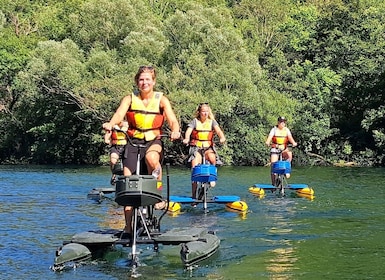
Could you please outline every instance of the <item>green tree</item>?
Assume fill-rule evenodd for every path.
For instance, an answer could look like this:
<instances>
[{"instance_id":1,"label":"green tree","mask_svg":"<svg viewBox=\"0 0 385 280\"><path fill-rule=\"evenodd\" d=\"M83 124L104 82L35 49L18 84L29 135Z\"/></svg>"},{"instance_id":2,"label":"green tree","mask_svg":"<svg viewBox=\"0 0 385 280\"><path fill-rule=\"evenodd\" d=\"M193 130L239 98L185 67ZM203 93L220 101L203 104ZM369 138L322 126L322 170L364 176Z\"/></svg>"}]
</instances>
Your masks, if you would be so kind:
<instances>
[{"instance_id":1,"label":"green tree","mask_svg":"<svg viewBox=\"0 0 385 280\"><path fill-rule=\"evenodd\" d=\"M34 162L51 162L96 163L105 150L101 138L100 124L110 118L122 97L134 89L133 77L139 65L154 65L158 71L157 89L168 94L184 129L200 102L209 102L228 139L228 144L219 151L227 164L265 165L269 153L263 143L278 115L285 115L289 120L289 125L300 145L295 161L305 162L306 153L316 153L324 157L326 162L345 160L371 165L383 163L383 124L381 114L384 101L384 18L385 4L381 0L343 1L294 1L290 0L256 1L189 1L173 0L169 1L85 0L46 1L4 0L0 6L0 96L0 157L9 160L23 159ZM182 146L169 148L174 156L187 152Z\"/></svg>"},{"instance_id":2,"label":"green tree","mask_svg":"<svg viewBox=\"0 0 385 280\"><path fill-rule=\"evenodd\" d=\"M23 94L23 98L15 105L14 111L21 126L18 135L23 135L27 145L31 147L29 151L23 151L30 157L33 162L42 163L92 163L96 153L100 152L100 145L95 145L95 137L98 130L92 133L95 122L87 108L85 98L73 90L80 85L86 75L83 54L73 42L66 40L61 43L50 41L43 42L39 44L34 56L25 71L20 71L18 75L15 90Z\"/></svg>"},{"instance_id":3,"label":"green tree","mask_svg":"<svg viewBox=\"0 0 385 280\"><path fill-rule=\"evenodd\" d=\"M217 119L227 135L228 145L233 149L225 149L221 151L227 163L245 164L264 161L261 155L254 152L245 151L246 147L253 151L262 146L266 132L257 128L260 124L267 123L264 119L266 109L261 106L261 100L268 96L264 94L263 73L260 68L256 57L247 53L246 47L241 35L232 28L234 24L228 11L223 8L206 8L199 5L191 5L187 11L178 11L165 22L166 34L170 41L170 45L165 54L167 67L170 74L164 86L170 93L170 97L177 103L178 112L181 117L183 128L189 121L199 102L209 102L215 113ZM245 137L251 129L258 135L258 140Z\"/></svg>"},{"instance_id":4,"label":"green tree","mask_svg":"<svg viewBox=\"0 0 385 280\"><path fill-rule=\"evenodd\" d=\"M342 84L334 99L335 115L333 125L340 130L339 138L343 141L348 140L355 152L361 153L368 149L372 149L376 146L371 135L361 126L365 112L378 108L385 101L384 90L384 45L385 41L383 35L385 30L384 17L385 6L383 1L360 1L349 3L333 3L322 7L322 18L319 25L319 38L316 52L315 62L322 67L327 65L334 71L341 76Z\"/></svg>"}]
</instances>

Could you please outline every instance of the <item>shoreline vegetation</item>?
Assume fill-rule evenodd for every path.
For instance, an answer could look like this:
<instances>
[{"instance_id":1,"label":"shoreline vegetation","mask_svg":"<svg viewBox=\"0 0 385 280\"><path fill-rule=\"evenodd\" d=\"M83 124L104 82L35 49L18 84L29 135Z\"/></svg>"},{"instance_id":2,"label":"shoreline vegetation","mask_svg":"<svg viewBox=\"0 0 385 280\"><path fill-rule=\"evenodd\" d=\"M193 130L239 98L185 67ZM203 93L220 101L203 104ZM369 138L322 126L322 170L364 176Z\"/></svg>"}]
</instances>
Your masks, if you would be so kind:
<instances>
[{"instance_id":1,"label":"shoreline vegetation","mask_svg":"<svg viewBox=\"0 0 385 280\"><path fill-rule=\"evenodd\" d=\"M246 0L193 1L95 0L56 0L51 1L3 0L0 13L0 164L9 163L81 165L104 165L109 151L103 141L102 124L110 119L123 97L135 90L134 75L140 65L154 66L159 74L155 90L165 93L171 102L182 129L182 137L198 103L209 103L226 136L226 145L217 149L224 166L264 166L269 160L269 150L263 145L278 116L285 116L291 131L299 146L294 152L294 165L377 166L385 166L385 62L385 0L344 1ZM188 151L182 143L172 143L165 139L165 155L173 165L183 165Z\"/></svg>"}]
</instances>

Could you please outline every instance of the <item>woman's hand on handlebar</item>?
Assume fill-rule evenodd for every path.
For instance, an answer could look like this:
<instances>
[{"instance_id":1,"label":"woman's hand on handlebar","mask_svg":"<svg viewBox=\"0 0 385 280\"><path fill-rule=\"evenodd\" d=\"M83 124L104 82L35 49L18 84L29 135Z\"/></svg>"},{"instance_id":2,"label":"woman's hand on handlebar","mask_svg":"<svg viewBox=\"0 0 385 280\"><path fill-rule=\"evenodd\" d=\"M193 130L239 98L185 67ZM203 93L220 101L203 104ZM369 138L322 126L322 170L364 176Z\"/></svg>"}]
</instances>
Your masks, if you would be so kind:
<instances>
[{"instance_id":1,"label":"woman's hand on handlebar","mask_svg":"<svg viewBox=\"0 0 385 280\"><path fill-rule=\"evenodd\" d=\"M182 140L183 144L188 145L189 145L190 140L188 139L184 139Z\"/></svg>"},{"instance_id":2,"label":"woman's hand on handlebar","mask_svg":"<svg viewBox=\"0 0 385 280\"><path fill-rule=\"evenodd\" d=\"M171 141L177 140L181 138L181 133L178 131L173 131L175 132L171 132L170 139L171 137Z\"/></svg>"},{"instance_id":3,"label":"woman's hand on handlebar","mask_svg":"<svg viewBox=\"0 0 385 280\"><path fill-rule=\"evenodd\" d=\"M109 132L116 131L126 133L128 129L128 124L124 124L120 126L116 124L114 125L108 122L105 123L104 122L102 126L106 133L111 133Z\"/></svg>"},{"instance_id":4,"label":"woman's hand on handlebar","mask_svg":"<svg viewBox=\"0 0 385 280\"><path fill-rule=\"evenodd\" d=\"M272 144L264 143L268 146L266 147L279 149L281 150L285 150L285 146L283 143L282 145L278 144ZM298 143L296 142L292 143L287 144L286 148L289 147L291 148L299 146L298 145Z\"/></svg>"},{"instance_id":5,"label":"woman's hand on handlebar","mask_svg":"<svg viewBox=\"0 0 385 280\"><path fill-rule=\"evenodd\" d=\"M292 143L287 144L287 147L293 148L298 146L298 143L296 142Z\"/></svg>"},{"instance_id":6,"label":"woman's hand on handlebar","mask_svg":"<svg viewBox=\"0 0 385 280\"><path fill-rule=\"evenodd\" d=\"M103 129L107 131L111 131L113 126L112 127L111 123L107 122L105 124L104 122L102 126L103 128Z\"/></svg>"}]
</instances>

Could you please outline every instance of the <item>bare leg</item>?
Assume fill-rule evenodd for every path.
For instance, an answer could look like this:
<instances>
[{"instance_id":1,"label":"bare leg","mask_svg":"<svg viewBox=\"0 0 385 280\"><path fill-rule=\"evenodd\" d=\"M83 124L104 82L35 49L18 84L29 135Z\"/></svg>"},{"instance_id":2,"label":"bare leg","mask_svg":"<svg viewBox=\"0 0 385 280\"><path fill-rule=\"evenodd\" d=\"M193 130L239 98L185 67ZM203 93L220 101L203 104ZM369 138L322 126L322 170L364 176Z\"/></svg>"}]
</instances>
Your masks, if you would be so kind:
<instances>
[{"instance_id":1,"label":"bare leg","mask_svg":"<svg viewBox=\"0 0 385 280\"><path fill-rule=\"evenodd\" d=\"M111 153L110 158L110 165L112 170L113 167L117 162L119 158L119 155L115 153Z\"/></svg>"},{"instance_id":2,"label":"bare leg","mask_svg":"<svg viewBox=\"0 0 385 280\"><path fill-rule=\"evenodd\" d=\"M110 158L110 167L112 174L110 181L111 186L112 185L115 185L115 182L116 174L113 173L114 168L119 158L119 155L116 153L111 153Z\"/></svg>"},{"instance_id":3,"label":"bare leg","mask_svg":"<svg viewBox=\"0 0 385 280\"><path fill-rule=\"evenodd\" d=\"M282 155L285 160L290 162L291 164L292 158L292 152L288 149L286 149L283 153L283 155ZM291 174L290 173L286 173L288 174L285 174L286 178L290 178Z\"/></svg>"},{"instance_id":4,"label":"bare leg","mask_svg":"<svg viewBox=\"0 0 385 280\"><path fill-rule=\"evenodd\" d=\"M194 159L192 160L191 165L192 169L196 166L202 162L202 157L198 151L195 155ZM192 198L196 198L196 194L197 184L196 182L192 182Z\"/></svg>"},{"instance_id":5,"label":"bare leg","mask_svg":"<svg viewBox=\"0 0 385 280\"><path fill-rule=\"evenodd\" d=\"M209 163L213 165L217 164L216 163L216 156L214 151L210 149L205 152L206 161L207 159Z\"/></svg>"},{"instance_id":6,"label":"bare leg","mask_svg":"<svg viewBox=\"0 0 385 280\"><path fill-rule=\"evenodd\" d=\"M278 155L273 153L271 153L271 157L270 159L271 165L271 169L272 169L272 164L277 161L278 161ZM271 171L271 181L273 186L275 183L275 175L272 171L272 170Z\"/></svg>"},{"instance_id":7,"label":"bare leg","mask_svg":"<svg viewBox=\"0 0 385 280\"><path fill-rule=\"evenodd\" d=\"M152 174L153 170L158 169L156 168L161 168L160 163L160 155L162 151L162 147L158 144L154 144L147 150L146 155L146 163L148 171L148 174ZM162 180L162 173L161 171L157 179L160 180Z\"/></svg>"},{"instance_id":8,"label":"bare leg","mask_svg":"<svg viewBox=\"0 0 385 280\"><path fill-rule=\"evenodd\" d=\"M292 153L291 151L287 149L288 150L283 151L282 156L285 160L291 162L292 160Z\"/></svg>"},{"instance_id":9,"label":"bare leg","mask_svg":"<svg viewBox=\"0 0 385 280\"><path fill-rule=\"evenodd\" d=\"M207 149L209 150L205 151L205 157L206 159L210 164L215 165L216 163L216 156L215 152L211 149ZM215 187L216 183L215 181L211 181L210 183L210 187Z\"/></svg>"},{"instance_id":10,"label":"bare leg","mask_svg":"<svg viewBox=\"0 0 385 280\"><path fill-rule=\"evenodd\" d=\"M273 187L275 183L275 174L273 173L271 173L271 180Z\"/></svg>"},{"instance_id":11,"label":"bare leg","mask_svg":"<svg viewBox=\"0 0 385 280\"><path fill-rule=\"evenodd\" d=\"M125 220L126 226L125 224L124 232L127 233L132 234L132 216L133 210L131 206L125 206L124 208Z\"/></svg>"},{"instance_id":12,"label":"bare leg","mask_svg":"<svg viewBox=\"0 0 385 280\"><path fill-rule=\"evenodd\" d=\"M127 233L132 234L132 220L133 208L130 206L125 206L124 209L125 221L125 225L124 232ZM126 167L124 167L124 176L130 176L131 174L130 170Z\"/></svg>"},{"instance_id":13,"label":"bare leg","mask_svg":"<svg viewBox=\"0 0 385 280\"><path fill-rule=\"evenodd\" d=\"M158 176L156 179L159 181L163 180L162 179L162 168L160 162L160 156L162 151L162 147L160 145L156 144L150 147L146 153L146 163L149 176L154 170L159 169L160 171ZM166 205L165 201L162 201L155 204L154 208L159 210L163 209L167 206Z\"/></svg>"},{"instance_id":14,"label":"bare leg","mask_svg":"<svg viewBox=\"0 0 385 280\"><path fill-rule=\"evenodd\" d=\"M194 198L195 200L196 197L197 183L198 182L192 182L192 198Z\"/></svg>"}]
</instances>

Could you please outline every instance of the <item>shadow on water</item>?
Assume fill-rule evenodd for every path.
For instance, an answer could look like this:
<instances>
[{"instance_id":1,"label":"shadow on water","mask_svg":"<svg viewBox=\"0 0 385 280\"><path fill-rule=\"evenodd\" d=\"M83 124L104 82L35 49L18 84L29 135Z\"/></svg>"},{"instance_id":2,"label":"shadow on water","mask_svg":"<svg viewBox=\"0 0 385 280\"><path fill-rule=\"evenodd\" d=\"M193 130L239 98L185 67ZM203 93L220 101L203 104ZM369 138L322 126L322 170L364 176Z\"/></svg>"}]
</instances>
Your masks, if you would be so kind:
<instances>
[{"instance_id":1,"label":"shadow on water","mask_svg":"<svg viewBox=\"0 0 385 280\"><path fill-rule=\"evenodd\" d=\"M247 191L254 183L269 183L269 169L262 167L219 167L215 194L240 196L249 205L249 212L242 215L225 210L224 205L210 205L208 214L204 215L202 209L183 206L181 212L176 216L167 215L162 221L162 230L185 226L203 226L215 231L222 241L217 254L191 271L183 269L179 255L180 246L161 246L159 253L154 253L151 246L140 246L140 260L142 265L137 270L140 279L185 279L189 278L204 279L380 279L383 275L384 244L383 225L385 221L384 188L385 170L378 168L359 168L305 167L293 168L291 183L309 184L315 191L315 200L288 196L281 199L270 193L260 199ZM117 248L102 259L63 273L54 273L48 269L53 262L55 249L75 233L102 228L121 228L123 224L122 209L107 201L97 204L86 199L87 192L94 187L108 187L109 168L4 167L0 168L0 248L2 257L0 261L0 279L130 279L130 270L128 266L128 248ZM189 169L171 168L170 173L171 191L172 195L185 195L191 192Z\"/></svg>"}]
</instances>

